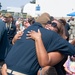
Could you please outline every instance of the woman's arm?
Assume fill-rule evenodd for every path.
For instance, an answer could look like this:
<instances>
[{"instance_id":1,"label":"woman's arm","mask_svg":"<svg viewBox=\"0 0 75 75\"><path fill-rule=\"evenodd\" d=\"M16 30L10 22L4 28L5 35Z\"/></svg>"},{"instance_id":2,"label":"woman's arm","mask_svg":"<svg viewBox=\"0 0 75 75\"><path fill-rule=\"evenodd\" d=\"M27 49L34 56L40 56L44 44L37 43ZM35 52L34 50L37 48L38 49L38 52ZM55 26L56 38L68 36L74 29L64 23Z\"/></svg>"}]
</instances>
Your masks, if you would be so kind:
<instances>
[{"instance_id":1,"label":"woman's arm","mask_svg":"<svg viewBox=\"0 0 75 75\"><path fill-rule=\"evenodd\" d=\"M19 39L20 39L23 34L23 31L19 31L14 37L12 40L12 44L13 44Z\"/></svg>"},{"instance_id":2,"label":"woman's arm","mask_svg":"<svg viewBox=\"0 0 75 75\"><path fill-rule=\"evenodd\" d=\"M39 29L38 32L36 32L32 30L33 31L28 32L27 37L28 35L27 39L32 38L34 41L35 39L36 52L39 64L41 64L39 65L43 67L48 66L52 66L56 64L60 61L62 60L63 56L61 53L57 52L53 52L47 53L46 49L45 48L41 37L41 33Z\"/></svg>"}]
</instances>

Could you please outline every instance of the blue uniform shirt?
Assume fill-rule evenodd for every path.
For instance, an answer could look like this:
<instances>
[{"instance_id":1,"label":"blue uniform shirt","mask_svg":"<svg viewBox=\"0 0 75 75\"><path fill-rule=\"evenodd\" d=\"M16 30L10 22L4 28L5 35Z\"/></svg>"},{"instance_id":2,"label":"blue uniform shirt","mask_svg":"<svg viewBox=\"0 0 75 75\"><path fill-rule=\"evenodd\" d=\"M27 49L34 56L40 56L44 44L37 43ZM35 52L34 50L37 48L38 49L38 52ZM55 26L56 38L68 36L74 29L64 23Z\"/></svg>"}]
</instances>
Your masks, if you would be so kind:
<instances>
[{"instance_id":1,"label":"blue uniform shirt","mask_svg":"<svg viewBox=\"0 0 75 75\"><path fill-rule=\"evenodd\" d=\"M4 23L0 18L0 60L4 60L5 59L5 55L8 43L7 37L7 33L5 25L5 21Z\"/></svg>"},{"instance_id":2,"label":"blue uniform shirt","mask_svg":"<svg viewBox=\"0 0 75 75\"><path fill-rule=\"evenodd\" d=\"M39 28L42 34L42 39L45 47L47 51L48 52L57 51L57 50L62 53L68 55L68 54L71 55L75 54L75 52L74 47L65 40L55 32L48 30L42 27L41 24L37 23L34 23L34 24L27 28L24 32L23 37L22 35L21 39L17 40L16 42L8 54L5 60L6 63L8 68L14 70L25 73L31 75L37 75L33 73L37 73L38 69L39 71L40 66L37 59L35 45L35 41L31 39L26 39L27 30L28 31L33 30L37 31Z\"/></svg>"}]
</instances>

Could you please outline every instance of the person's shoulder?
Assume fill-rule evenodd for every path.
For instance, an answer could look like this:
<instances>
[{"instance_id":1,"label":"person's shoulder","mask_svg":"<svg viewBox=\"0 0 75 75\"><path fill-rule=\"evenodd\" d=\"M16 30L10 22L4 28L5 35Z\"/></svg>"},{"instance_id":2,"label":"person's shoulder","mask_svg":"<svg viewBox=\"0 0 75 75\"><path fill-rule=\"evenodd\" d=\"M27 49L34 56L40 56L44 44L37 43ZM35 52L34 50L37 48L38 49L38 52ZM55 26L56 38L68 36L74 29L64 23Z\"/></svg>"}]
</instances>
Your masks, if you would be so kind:
<instances>
[{"instance_id":1,"label":"person's shoulder","mask_svg":"<svg viewBox=\"0 0 75 75\"><path fill-rule=\"evenodd\" d=\"M1 19L0 19L0 23L7 24Z\"/></svg>"},{"instance_id":2,"label":"person's shoulder","mask_svg":"<svg viewBox=\"0 0 75 75\"><path fill-rule=\"evenodd\" d=\"M0 19L1 22L3 20L1 19Z\"/></svg>"},{"instance_id":3,"label":"person's shoulder","mask_svg":"<svg viewBox=\"0 0 75 75\"><path fill-rule=\"evenodd\" d=\"M4 21L3 22L1 18L0 21L0 26L5 26L5 22Z\"/></svg>"}]
</instances>

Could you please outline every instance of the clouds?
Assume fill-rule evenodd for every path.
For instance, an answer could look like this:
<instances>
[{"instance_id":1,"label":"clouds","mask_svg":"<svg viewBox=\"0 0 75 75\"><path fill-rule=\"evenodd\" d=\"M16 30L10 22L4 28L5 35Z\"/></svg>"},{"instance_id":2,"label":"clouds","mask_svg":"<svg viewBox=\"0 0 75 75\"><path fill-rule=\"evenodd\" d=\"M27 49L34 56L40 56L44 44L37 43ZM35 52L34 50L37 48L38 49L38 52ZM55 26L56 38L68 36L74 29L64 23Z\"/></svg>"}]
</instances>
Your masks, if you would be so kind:
<instances>
[{"instance_id":1,"label":"clouds","mask_svg":"<svg viewBox=\"0 0 75 75\"><path fill-rule=\"evenodd\" d=\"M7 8L8 7L21 7L21 6L26 4L27 3L31 1L29 0L0 0L0 1L2 5L2 10Z\"/></svg>"},{"instance_id":2,"label":"clouds","mask_svg":"<svg viewBox=\"0 0 75 75\"><path fill-rule=\"evenodd\" d=\"M75 0L35 0L37 1L37 5L38 3L41 7L41 11L43 12L46 11L50 13L51 15L58 16L66 16L66 14L71 12L75 10Z\"/></svg>"},{"instance_id":3,"label":"clouds","mask_svg":"<svg viewBox=\"0 0 75 75\"><path fill-rule=\"evenodd\" d=\"M75 11L75 0L36 0L36 3L40 5L41 7L41 12L48 12L52 15L57 16L63 16L61 17L66 16L66 14L71 13L69 12ZM25 4L29 2L32 0L0 0L0 1L2 5L2 9L6 9L8 7L21 7L23 5L27 5Z\"/></svg>"}]
</instances>

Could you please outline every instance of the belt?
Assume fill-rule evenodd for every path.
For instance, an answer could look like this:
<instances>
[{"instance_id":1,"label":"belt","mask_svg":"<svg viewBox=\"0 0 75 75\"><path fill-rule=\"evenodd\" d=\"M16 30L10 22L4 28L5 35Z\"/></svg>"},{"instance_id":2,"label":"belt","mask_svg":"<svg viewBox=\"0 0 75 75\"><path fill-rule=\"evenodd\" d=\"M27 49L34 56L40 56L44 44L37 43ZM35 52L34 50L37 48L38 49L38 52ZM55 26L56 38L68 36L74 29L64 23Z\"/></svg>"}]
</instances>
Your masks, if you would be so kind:
<instances>
[{"instance_id":1,"label":"belt","mask_svg":"<svg viewBox=\"0 0 75 75\"><path fill-rule=\"evenodd\" d=\"M29 74L25 74L20 72L14 71L10 69L7 69L7 73L15 75L27 75Z\"/></svg>"}]
</instances>

